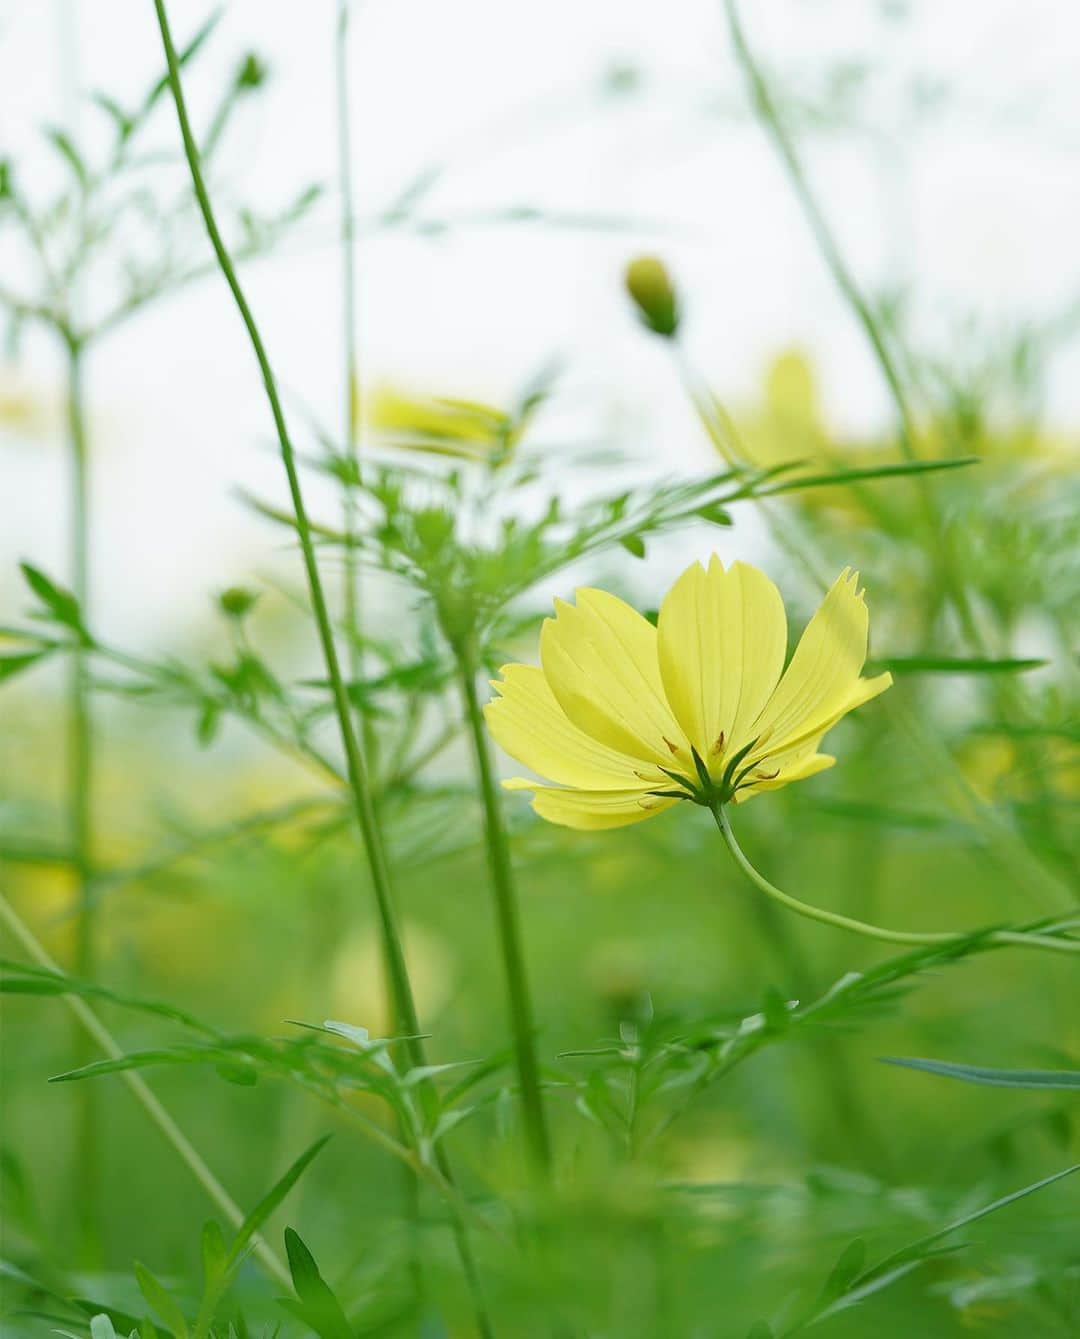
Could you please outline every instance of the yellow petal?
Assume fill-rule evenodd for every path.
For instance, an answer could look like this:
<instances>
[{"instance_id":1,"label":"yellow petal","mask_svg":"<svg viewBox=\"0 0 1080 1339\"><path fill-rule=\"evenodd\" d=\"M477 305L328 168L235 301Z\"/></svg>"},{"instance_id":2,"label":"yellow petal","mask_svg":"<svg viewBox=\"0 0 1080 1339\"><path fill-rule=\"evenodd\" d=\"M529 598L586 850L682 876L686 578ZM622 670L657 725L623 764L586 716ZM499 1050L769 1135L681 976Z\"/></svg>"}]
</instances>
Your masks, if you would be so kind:
<instances>
[{"instance_id":1,"label":"yellow petal","mask_svg":"<svg viewBox=\"0 0 1080 1339\"><path fill-rule=\"evenodd\" d=\"M673 758L684 766L690 766L689 745L665 698L657 657L656 630L645 618L620 599L600 590L582 589L576 592L576 607L556 600L556 618L545 620L540 637L541 660L547 682L570 722L608 748L655 764L671 766Z\"/></svg>"},{"instance_id":2,"label":"yellow petal","mask_svg":"<svg viewBox=\"0 0 1080 1339\"><path fill-rule=\"evenodd\" d=\"M748 784L741 786L733 798L735 803L740 803L760 792L775 790L795 781L803 780L831 767L835 764L836 758L830 755L817 753L811 750L804 756L777 770L768 762L761 776L756 779L752 773L747 779Z\"/></svg>"},{"instance_id":3,"label":"yellow petal","mask_svg":"<svg viewBox=\"0 0 1080 1339\"><path fill-rule=\"evenodd\" d=\"M562 785L595 790L617 790L638 787L643 780L661 788L670 782L656 769L647 770L645 764L598 742L571 723L555 698L540 668L513 664L502 667L502 681L492 684L500 696L487 704L484 713L492 735L504 751L531 770Z\"/></svg>"},{"instance_id":4,"label":"yellow petal","mask_svg":"<svg viewBox=\"0 0 1080 1339\"><path fill-rule=\"evenodd\" d=\"M745 735L747 726L758 716L780 679L786 648L786 619L782 599L774 583L758 569L737 561L726 573L714 554L706 571L696 562L674 584L661 606L658 627L658 658L664 688L676 718L714 774L722 771L722 755L732 753L732 742Z\"/></svg>"},{"instance_id":5,"label":"yellow petal","mask_svg":"<svg viewBox=\"0 0 1080 1339\"><path fill-rule=\"evenodd\" d=\"M651 817L678 803L675 798L651 796L645 790L603 791L573 790L547 787L536 787L532 806L537 814L552 823L583 830L601 830L629 825ZM512 789L531 788L531 783L516 779L503 784Z\"/></svg>"},{"instance_id":6,"label":"yellow petal","mask_svg":"<svg viewBox=\"0 0 1080 1339\"><path fill-rule=\"evenodd\" d=\"M777 688L755 722L747 727L747 738L758 736L760 743L751 756L774 755L827 730L847 712L888 687L891 680L887 674L871 680L859 679L867 651L868 615L862 592L858 588L858 576L845 569L812 617Z\"/></svg>"}]
</instances>

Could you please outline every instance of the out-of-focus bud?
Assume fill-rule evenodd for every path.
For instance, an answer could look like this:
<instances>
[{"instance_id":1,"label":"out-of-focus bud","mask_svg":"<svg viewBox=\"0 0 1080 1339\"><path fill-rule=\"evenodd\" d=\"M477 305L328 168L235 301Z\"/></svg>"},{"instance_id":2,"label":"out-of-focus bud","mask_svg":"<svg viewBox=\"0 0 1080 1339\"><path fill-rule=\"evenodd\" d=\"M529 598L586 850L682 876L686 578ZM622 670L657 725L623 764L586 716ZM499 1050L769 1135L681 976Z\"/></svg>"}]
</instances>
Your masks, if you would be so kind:
<instances>
[{"instance_id":1,"label":"out-of-focus bud","mask_svg":"<svg viewBox=\"0 0 1080 1339\"><path fill-rule=\"evenodd\" d=\"M677 295L665 266L659 258L654 256L639 256L628 264L625 278L626 288L637 309L639 317L648 328L664 337L673 337L678 329L680 317Z\"/></svg>"},{"instance_id":2,"label":"out-of-focus bud","mask_svg":"<svg viewBox=\"0 0 1080 1339\"><path fill-rule=\"evenodd\" d=\"M252 52L246 55L238 68L235 78L237 89L248 90L258 88L265 82L268 72L268 68L258 55Z\"/></svg>"},{"instance_id":3,"label":"out-of-focus bud","mask_svg":"<svg viewBox=\"0 0 1080 1339\"><path fill-rule=\"evenodd\" d=\"M242 587L231 587L220 593L218 599L219 607L224 614L231 619L242 620L252 609L258 598L258 593Z\"/></svg>"}]
</instances>

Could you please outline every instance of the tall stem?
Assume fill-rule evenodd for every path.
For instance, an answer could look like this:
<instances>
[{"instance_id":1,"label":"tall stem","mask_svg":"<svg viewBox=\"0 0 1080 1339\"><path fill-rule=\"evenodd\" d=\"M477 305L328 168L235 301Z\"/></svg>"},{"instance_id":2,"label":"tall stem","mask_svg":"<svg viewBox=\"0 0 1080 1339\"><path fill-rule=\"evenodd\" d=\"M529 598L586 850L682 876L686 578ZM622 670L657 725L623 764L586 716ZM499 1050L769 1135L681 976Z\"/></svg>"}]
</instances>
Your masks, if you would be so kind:
<instances>
[{"instance_id":1,"label":"tall stem","mask_svg":"<svg viewBox=\"0 0 1080 1339\"><path fill-rule=\"evenodd\" d=\"M221 1184L172 1117L138 1073L124 1069L120 1077L154 1124L179 1155L210 1199L234 1228L239 1228L245 1219L243 1211ZM88 1038L110 1059L122 1058L124 1052L113 1036L86 1002L79 995L71 994L62 997ZM0 920L37 965L60 976L61 970L5 897L0 893ZM254 1252L265 1269L279 1283L290 1285L290 1274L260 1235L253 1237Z\"/></svg>"},{"instance_id":2,"label":"tall stem","mask_svg":"<svg viewBox=\"0 0 1080 1339\"><path fill-rule=\"evenodd\" d=\"M783 162L793 189L806 216L816 241L835 282L860 323L872 347L897 409L900 421L900 442L903 453L909 459L917 459L915 419L900 374L875 315L851 272L809 185L793 143L777 109L767 82L753 56L741 25L735 0L724 0L733 46L750 87L753 103Z\"/></svg>"},{"instance_id":3,"label":"tall stem","mask_svg":"<svg viewBox=\"0 0 1080 1339\"><path fill-rule=\"evenodd\" d=\"M94 886L93 819L94 748L89 655L81 643L73 648L68 667L68 705L67 810L72 866L78 910L75 957L75 973L86 980L93 977L96 964L96 920ZM89 457L86 424L82 347L76 336L67 335L67 401L70 459L70 582L84 621L88 621L91 579ZM76 1148L79 1217L83 1248L90 1259L99 1248L96 1206L100 1201L99 1141L97 1095L88 1087L79 1097ZM80 1052L84 1060L88 1057L84 1035L80 1032Z\"/></svg>"},{"instance_id":4,"label":"tall stem","mask_svg":"<svg viewBox=\"0 0 1080 1339\"><path fill-rule=\"evenodd\" d=\"M350 475L343 492L345 546L343 618L351 678L360 677L361 663L358 578L355 543L357 522L355 493L360 477L358 441L359 425L359 400L356 310L355 230L351 154L351 133L348 72L348 36L350 0L338 0L335 52L335 68L338 168L341 212L341 272L343 315L343 422L344 444Z\"/></svg>"},{"instance_id":5,"label":"tall stem","mask_svg":"<svg viewBox=\"0 0 1080 1339\"><path fill-rule=\"evenodd\" d=\"M192 131L182 87L178 60L163 0L154 0L168 71L168 78L192 183L211 245L248 335L270 407L286 477L315 621L346 761L351 796L366 855L377 906L386 971L394 999L397 1024L406 1039L404 1044L411 1066L424 1066L425 1054L391 892L389 873L377 820L364 755L355 730L314 547L311 526L303 496L293 448L272 367L255 320L222 237L205 184L198 147ZM492 1334L479 1289L476 1268L464 1226L455 1210L454 1221L455 1238L482 1336ZM441 1173L449 1181L449 1166L441 1147L435 1156Z\"/></svg>"},{"instance_id":6,"label":"tall stem","mask_svg":"<svg viewBox=\"0 0 1080 1339\"><path fill-rule=\"evenodd\" d=\"M718 828L737 865L765 895L794 913L830 926L880 941L913 946L953 943L964 935L953 932L911 932L891 930L813 906L784 892L768 880L754 867L737 842L725 810L718 802L709 806ZM1059 938L1051 935L1022 931L994 930L986 933L986 943L998 946L1024 946L1068 953L1080 953L1080 939Z\"/></svg>"},{"instance_id":7,"label":"tall stem","mask_svg":"<svg viewBox=\"0 0 1080 1339\"><path fill-rule=\"evenodd\" d=\"M478 664L471 640L456 648L464 703L484 810L486 843L495 903L499 940L504 964L524 1120L530 1152L536 1169L545 1173L551 1168L551 1149L543 1107L535 1045L535 1028L522 947L520 921L507 836L504 826L487 736L477 693Z\"/></svg>"},{"instance_id":8,"label":"tall stem","mask_svg":"<svg viewBox=\"0 0 1080 1339\"><path fill-rule=\"evenodd\" d=\"M220 232L204 182L199 152L192 132L180 80L179 69L163 0L154 0L167 61L170 84L194 191L214 253L237 307L253 349L273 419L286 478L315 622L326 668L345 757L354 811L361 833L374 888L389 978L394 992L398 1027L411 1037L419 1028L390 889L389 873L372 802L365 761L353 726L350 706L334 638L324 589L317 564L311 526L302 492L295 457L272 367L253 315ZM418 1042L408 1041L413 1063L421 1063Z\"/></svg>"},{"instance_id":9,"label":"tall stem","mask_svg":"<svg viewBox=\"0 0 1080 1339\"><path fill-rule=\"evenodd\" d=\"M880 323L849 268L838 243L809 184L793 142L786 129L767 82L749 46L740 21L736 0L724 0L734 50L750 88L753 104L782 161L793 190L803 210L830 273L868 339L896 409L900 427L899 440L902 452L909 461L919 459L918 436L914 412L903 380ZM914 482L942 578L967 637L980 654L985 654L984 642L954 560L947 534L940 522L930 486L921 475Z\"/></svg>"}]
</instances>

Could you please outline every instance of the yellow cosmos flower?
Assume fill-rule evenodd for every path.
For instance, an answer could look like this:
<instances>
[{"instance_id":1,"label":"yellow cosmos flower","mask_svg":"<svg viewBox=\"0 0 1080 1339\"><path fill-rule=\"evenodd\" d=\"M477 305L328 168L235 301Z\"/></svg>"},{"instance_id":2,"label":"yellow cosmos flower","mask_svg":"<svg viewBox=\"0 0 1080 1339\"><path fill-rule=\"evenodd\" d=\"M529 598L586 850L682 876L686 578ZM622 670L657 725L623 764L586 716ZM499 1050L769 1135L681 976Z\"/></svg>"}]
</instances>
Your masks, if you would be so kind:
<instances>
[{"instance_id":1,"label":"yellow cosmos flower","mask_svg":"<svg viewBox=\"0 0 1080 1339\"><path fill-rule=\"evenodd\" d=\"M579 589L575 606L556 600L556 617L544 622L540 640L541 666L507 665L485 712L492 735L510 756L556 784L549 786L519 777L503 783L509 789L533 789L535 811L552 822L583 829L613 828L645 819L686 798L714 807L804 779L832 765L835 758L817 751L824 735L847 713L887 689L892 676L861 677L867 651L868 613L856 573L844 570L810 621L786 669L787 621L777 586L758 569L736 561L727 572L715 555L706 570L696 563L677 580L663 601L656 627L622 600L601 590Z\"/></svg>"}]
</instances>

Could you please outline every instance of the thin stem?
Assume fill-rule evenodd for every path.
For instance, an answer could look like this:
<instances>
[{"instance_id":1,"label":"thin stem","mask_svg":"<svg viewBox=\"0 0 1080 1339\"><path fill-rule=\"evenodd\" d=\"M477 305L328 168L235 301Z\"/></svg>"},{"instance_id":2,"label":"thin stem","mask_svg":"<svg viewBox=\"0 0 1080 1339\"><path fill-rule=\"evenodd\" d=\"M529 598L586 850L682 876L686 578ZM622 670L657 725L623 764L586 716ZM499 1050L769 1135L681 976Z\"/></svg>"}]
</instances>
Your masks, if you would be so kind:
<instances>
[{"instance_id":1,"label":"thin stem","mask_svg":"<svg viewBox=\"0 0 1080 1339\"><path fill-rule=\"evenodd\" d=\"M239 1228L245 1217L243 1211L227 1192L174 1120L138 1073L126 1069L119 1075L152 1121L179 1155L211 1200L234 1228ZM63 975L62 970L4 896L0 893L0 919L30 957L41 967L54 974ZM79 995L71 994L62 997L87 1036L110 1059L121 1058L125 1053L91 1007ZM253 1240L255 1254L269 1274L279 1283L290 1285L290 1274L261 1236L256 1235Z\"/></svg>"},{"instance_id":2,"label":"thin stem","mask_svg":"<svg viewBox=\"0 0 1080 1339\"><path fill-rule=\"evenodd\" d=\"M476 680L478 668L471 642L456 647L460 679L485 817L485 835L496 910L496 919L507 984L511 1022L528 1146L536 1169L546 1174L550 1170L551 1156L550 1142L544 1113L535 1045L535 1028L524 959L519 916L507 835L503 822L489 746L477 692Z\"/></svg>"},{"instance_id":3,"label":"thin stem","mask_svg":"<svg viewBox=\"0 0 1080 1339\"><path fill-rule=\"evenodd\" d=\"M426 1059L391 892L389 872L376 815L363 751L354 729L348 696L340 665L292 445L272 367L255 320L218 227L206 186L183 92L178 61L163 0L154 0L168 71L168 79L195 194L214 253L246 329L258 365L274 423L286 476L310 597L344 751L353 804L366 853L379 916L383 954L395 1005L397 1026L407 1039L405 1046L411 1066L422 1066ZM486 1337L492 1333L480 1292L475 1263L460 1214L453 1212L455 1238L481 1332ZM436 1156L441 1175L450 1182L448 1161L440 1148Z\"/></svg>"},{"instance_id":4,"label":"thin stem","mask_svg":"<svg viewBox=\"0 0 1080 1339\"><path fill-rule=\"evenodd\" d=\"M717 803L710 807L718 828L734 860L751 881L768 897L797 914L833 927L885 942L909 945L929 945L950 943L965 936L952 932L911 932L891 930L813 906L784 892L769 881L754 867L737 842L724 807ZM1080 953L1080 939L1069 939L1022 931L994 930L986 933L986 943L997 946L1017 946L1047 949L1067 953Z\"/></svg>"},{"instance_id":5,"label":"thin stem","mask_svg":"<svg viewBox=\"0 0 1080 1339\"><path fill-rule=\"evenodd\" d=\"M275 379L263 341L219 229L205 185L198 149L193 135L180 80L179 67L163 0L154 2L166 56L170 86L195 194L215 256L241 316L256 358L273 419L286 476L313 611L343 745L354 808L371 871L389 976L394 992L398 1026L410 1037L420 1032L390 891L389 873L372 802L365 761L353 726L349 701L334 639L326 598L316 559L311 527L299 479L294 452ZM415 1041L409 1043L412 1064L423 1063Z\"/></svg>"},{"instance_id":6,"label":"thin stem","mask_svg":"<svg viewBox=\"0 0 1080 1339\"><path fill-rule=\"evenodd\" d=\"M805 214L819 248L837 286L859 322L871 346L895 406L900 423L899 442L904 457L913 461L919 458L917 429L914 412L898 368L878 319L848 267L841 250L809 184L793 142L784 125L767 82L749 46L739 18L736 0L724 0L734 50L750 88L753 104L784 165L795 194ZM944 583L969 641L984 655L983 640L964 587L956 573L953 556L927 481L921 476L914 481Z\"/></svg>"},{"instance_id":7,"label":"thin stem","mask_svg":"<svg viewBox=\"0 0 1080 1339\"><path fill-rule=\"evenodd\" d=\"M358 576L355 547L357 521L355 491L360 475L358 443L359 406L358 363L356 324L356 277L348 65L348 35L350 0L338 0L335 53L337 146L341 209L341 242L344 368L343 429L345 452L352 473L343 491L344 531L348 539L344 555L344 599L343 622L346 634L351 678L359 678L361 671Z\"/></svg>"},{"instance_id":8,"label":"thin stem","mask_svg":"<svg viewBox=\"0 0 1080 1339\"><path fill-rule=\"evenodd\" d=\"M79 642L72 651L68 668L68 697L67 816L78 916L76 935L75 974L92 979L96 964L96 925L94 879L93 820L94 740L91 700L89 650ZM66 340L68 393L67 399L70 457L71 586L85 623L89 616L90 584L90 517L89 470L82 346L71 336ZM95 1207L100 1201L99 1139L97 1095L88 1088L79 1097L76 1148L79 1211L84 1249L92 1256L98 1245ZM80 1034L80 1056L88 1059L87 1047Z\"/></svg>"},{"instance_id":9,"label":"thin stem","mask_svg":"<svg viewBox=\"0 0 1080 1339\"><path fill-rule=\"evenodd\" d=\"M750 49L741 25L735 0L724 0L733 46L750 88L753 103L785 166L793 189L806 216L818 245L837 286L857 317L872 347L899 414L901 449L909 460L917 459L915 418L898 370L876 317L853 276L809 185L797 153L776 106L767 82Z\"/></svg>"}]
</instances>

